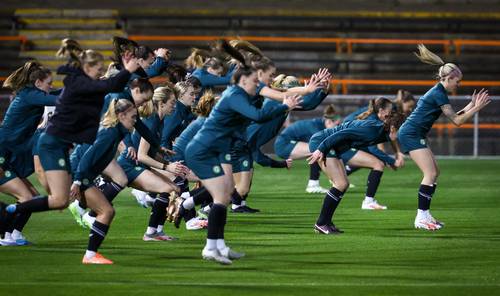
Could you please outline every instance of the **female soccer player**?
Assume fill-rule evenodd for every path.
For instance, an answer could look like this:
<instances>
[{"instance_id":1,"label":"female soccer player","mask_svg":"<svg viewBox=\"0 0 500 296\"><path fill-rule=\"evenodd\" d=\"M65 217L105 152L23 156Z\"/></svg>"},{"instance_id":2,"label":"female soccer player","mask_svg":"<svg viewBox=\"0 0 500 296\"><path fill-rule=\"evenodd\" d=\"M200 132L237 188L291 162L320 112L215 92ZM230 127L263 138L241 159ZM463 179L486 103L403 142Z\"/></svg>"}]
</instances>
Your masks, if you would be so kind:
<instances>
[{"instance_id":1,"label":"female soccer player","mask_svg":"<svg viewBox=\"0 0 500 296\"><path fill-rule=\"evenodd\" d=\"M133 146L138 150L138 165L134 159L127 157L127 151L123 151L118 158L118 162L127 176L129 186L141 190L150 192L159 193L153 205L149 223L146 232L143 237L143 241L163 241L175 239L163 233L163 227L165 220L166 207L168 206L170 193L174 191L178 192L179 188L171 181L173 174L179 175L183 175L188 171L183 165L176 163L167 164L156 159L156 155L158 151L135 131L132 137ZM160 87L155 90L152 101L153 109L152 114L144 120L149 130L159 138L163 124L162 119L172 112L175 106L176 98L174 91L167 87ZM167 170L173 172L168 174Z\"/></svg>"},{"instance_id":2,"label":"female soccer player","mask_svg":"<svg viewBox=\"0 0 500 296\"><path fill-rule=\"evenodd\" d=\"M322 234L336 234L343 233L332 222L333 215L344 194L350 185L344 168L344 164L341 158L341 154L352 148L357 149L385 142L390 140L397 150L396 136L396 132L403 120L401 115L392 111L392 104L390 100L383 98L372 104L374 112L377 114L377 119L360 120L356 120L343 123L332 129L325 129L313 135L310 140L309 144L312 155L308 158L309 164L318 162L322 169L329 177L333 185L324 198L323 206L319 217L314 227L315 231ZM404 162L399 153L395 166L398 167L402 166Z\"/></svg>"},{"instance_id":3,"label":"female soccer player","mask_svg":"<svg viewBox=\"0 0 500 296\"><path fill-rule=\"evenodd\" d=\"M309 157L311 153L309 152L308 143L311 137L316 133L326 128L329 129L334 127L340 123L340 118L333 105L329 105L324 109L322 118L317 118L297 121L286 128L278 135L274 145L275 153L280 157L284 159L303 159ZM318 164L312 163L310 169L310 176L306 190L307 193L326 193L328 190L320 186L319 179L320 168Z\"/></svg>"},{"instance_id":4,"label":"female soccer player","mask_svg":"<svg viewBox=\"0 0 500 296\"><path fill-rule=\"evenodd\" d=\"M35 61L29 61L22 67L18 69L5 80L3 87L11 89L15 95L7 110L0 128L0 161L5 167L4 175L0 180L0 192L14 196L20 203L30 200L39 193L27 178L34 172L34 164L32 151L40 134L35 132L44 112L44 106L54 106L58 97L50 92L52 80L51 71ZM24 245L28 243L22 234L22 230L30 217L30 213L18 213L13 222L6 230L4 239L0 241L1 245Z\"/></svg>"},{"instance_id":5,"label":"female soccer player","mask_svg":"<svg viewBox=\"0 0 500 296\"><path fill-rule=\"evenodd\" d=\"M255 96L258 83L256 70L247 66L243 57L236 53L232 53L242 65L235 73L232 79L233 85L226 89L221 98L210 114L203 126L188 145L185 151L187 165L199 178L214 199L214 203L210 212L206 245L202 252L203 259L214 260L222 264L232 264L231 259L239 259L244 255L235 252L225 245L224 238L224 226L226 222L227 211L226 207L234 190L234 185L231 164L221 164L221 157L225 157L229 152L232 136L235 132L244 130L248 124L248 120L263 121L282 115L290 109L295 108L301 101L296 97L287 97L282 105L266 110L260 110L251 105L251 98Z\"/></svg>"},{"instance_id":6,"label":"female soccer player","mask_svg":"<svg viewBox=\"0 0 500 296\"><path fill-rule=\"evenodd\" d=\"M439 82L419 99L416 108L411 114L398 132L398 138L403 152L408 153L422 172L423 176L418 193L418 209L414 224L416 229L437 230L442 228L444 224L433 218L429 211L432 197L436 190L439 171L434 155L427 145L426 137L432 126L442 113L455 125L460 126L491 102L487 90L482 90L472 95L471 102L458 112L454 111L450 104L447 93L456 91L462 78L462 73L458 66L452 63L445 63L440 57L428 50L423 44L418 46L419 54L416 54L420 61L439 67L437 75Z\"/></svg>"},{"instance_id":7,"label":"female soccer player","mask_svg":"<svg viewBox=\"0 0 500 296\"><path fill-rule=\"evenodd\" d=\"M95 187L93 181L114 159L119 144L126 134L132 130L137 117L137 111L133 103L127 99L117 99L110 102L110 107L103 119L100 129L94 142L82 157L75 172L73 184L71 190L72 197L78 199L85 204L96 213L96 218L91 227L88 246L87 250L82 260L83 264L114 264L111 260L105 258L97 252L109 229L112 220L114 216L114 210L112 206L100 190Z\"/></svg>"}]
</instances>

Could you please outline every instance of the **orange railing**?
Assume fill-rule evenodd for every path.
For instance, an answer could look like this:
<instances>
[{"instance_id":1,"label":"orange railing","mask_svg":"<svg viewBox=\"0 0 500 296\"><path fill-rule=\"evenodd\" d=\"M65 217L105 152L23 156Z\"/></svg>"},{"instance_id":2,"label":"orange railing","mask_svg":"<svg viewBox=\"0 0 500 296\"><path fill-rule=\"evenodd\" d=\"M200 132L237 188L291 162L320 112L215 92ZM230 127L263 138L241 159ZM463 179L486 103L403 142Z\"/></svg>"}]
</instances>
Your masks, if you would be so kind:
<instances>
[{"instance_id":1,"label":"orange railing","mask_svg":"<svg viewBox=\"0 0 500 296\"><path fill-rule=\"evenodd\" d=\"M128 38L135 41L211 41L216 40L221 38L230 39L241 39L249 41L260 42L279 42L302 43L335 43L337 52L340 53L342 50L341 45L344 41L344 38L331 38L297 37L280 37L258 36L174 36L170 35L166 36L152 36L134 35L130 35Z\"/></svg>"},{"instance_id":2,"label":"orange railing","mask_svg":"<svg viewBox=\"0 0 500 296\"><path fill-rule=\"evenodd\" d=\"M20 35L18 36L0 36L0 41L20 41L21 45L22 50L26 44L28 40L27 37Z\"/></svg>"},{"instance_id":3,"label":"orange railing","mask_svg":"<svg viewBox=\"0 0 500 296\"><path fill-rule=\"evenodd\" d=\"M444 50L445 54L449 54L450 50L451 41L449 40L422 39L385 39L363 38L344 38L344 42L347 46L347 53L350 54L352 53L352 45L355 44L425 44L442 45Z\"/></svg>"},{"instance_id":4,"label":"orange railing","mask_svg":"<svg viewBox=\"0 0 500 296\"><path fill-rule=\"evenodd\" d=\"M372 38L342 38L288 37L274 37L252 36L174 36L170 35L160 36L132 35L128 38L138 41L210 41L222 38L232 39L236 38L240 38L244 40L258 42L285 42L308 43L335 43L337 53L341 53L344 47L349 55L353 52L353 44L418 44L422 43L428 45L442 45L445 54L449 54L452 46L455 48L455 54L460 56L461 49L464 45L485 46L495 46L500 47L500 41L494 40L478 40L456 39L447 40L435 39L394 39Z\"/></svg>"},{"instance_id":5,"label":"orange railing","mask_svg":"<svg viewBox=\"0 0 500 296\"><path fill-rule=\"evenodd\" d=\"M496 40L480 40L460 39L455 39L453 41L455 48L455 53L456 55L460 55L461 51L463 45L484 46L489 46L500 47L500 41Z\"/></svg>"},{"instance_id":6,"label":"orange railing","mask_svg":"<svg viewBox=\"0 0 500 296\"><path fill-rule=\"evenodd\" d=\"M342 90L342 94L348 94L348 85L387 85L410 86L431 86L437 83L435 80L389 80L367 79L333 79L331 82L334 88L334 92L338 92L337 88L340 84ZM480 87L496 87L500 86L500 81L461 81L461 86Z\"/></svg>"}]
</instances>

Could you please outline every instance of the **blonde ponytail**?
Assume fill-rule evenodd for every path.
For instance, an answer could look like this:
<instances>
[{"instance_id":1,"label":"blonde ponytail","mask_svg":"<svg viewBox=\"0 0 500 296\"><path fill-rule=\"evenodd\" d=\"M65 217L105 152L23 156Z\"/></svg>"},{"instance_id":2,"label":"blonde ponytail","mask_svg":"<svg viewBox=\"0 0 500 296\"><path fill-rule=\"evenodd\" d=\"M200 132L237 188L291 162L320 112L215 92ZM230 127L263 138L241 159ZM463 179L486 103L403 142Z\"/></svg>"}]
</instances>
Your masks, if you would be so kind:
<instances>
[{"instance_id":1,"label":"blonde ponytail","mask_svg":"<svg viewBox=\"0 0 500 296\"><path fill-rule=\"evenodd\" d=\"M447 77L453 78L456 77L461 77L462 73L458 66L452 63L445 63L440 57L429 50L422 44L418 45L419 54L414 53L421 62L432 65L440 66L437 75L436 75L439 80L443 80Z\"/></svg>"},{"instance_id":2,"label":"blonde ponytail","mask_svg":"<svg viewBox=\"0 0 500 296\"><path fill-rule=\"evenodd\" d=\"M211 56L210 52L206 50L196 48L192 48L191 50L191 54L187 57L184 63L187 69L195 69L202 68L204 64Z\"/></svg>"},{"instance_id":3,"label":"blonde ponytail","mask_svg":"<svg viewBox=\"0 0 500 296\"><path fill-rule=\"evenodd\" d=\"M118 115L119 114L127 111L132 107L134 107L134 105L130 100L121 98L122 99L115 99L111 101L107 111L106 112L101 122L101 125L106 128L113 127L119 122Z\"/></svg>"},{"instance_id":4,"label":"blonde ponytail","mask_svg":"<svg viewBox=\"0 0 500 296\"><path fill-rule=\"evenodd\" d=\"M146 118L152 115L154 111L154 105L152 100L149 100L146 102L138 108L138 113L140 117L145 118Z\"/></svg>"}]
</instances>

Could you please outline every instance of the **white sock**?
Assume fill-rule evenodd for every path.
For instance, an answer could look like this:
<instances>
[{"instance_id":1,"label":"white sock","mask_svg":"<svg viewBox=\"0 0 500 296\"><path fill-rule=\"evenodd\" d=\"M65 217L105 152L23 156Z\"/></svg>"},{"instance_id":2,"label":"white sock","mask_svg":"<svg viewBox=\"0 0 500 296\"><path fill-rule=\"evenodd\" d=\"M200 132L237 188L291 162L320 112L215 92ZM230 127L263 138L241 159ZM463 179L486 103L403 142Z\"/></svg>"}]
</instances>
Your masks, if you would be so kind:
<instances>
[{"instance_id":1,"label":"white sock","mask_svg":"<svg viewBox=\"0 0 500 296\"><path fill-rule=\"evenodd\" d=\"M134 189L130 192L135 196L140 198L144 198L147 194L146 192L135 189Z\"/></svg>"},{"instance_id":2,"label":"white sock","mask_svg":"<svg viewBox=\"0 0 500 296\"><path fill-rule=\"evenodd\" d=\"M184 208L189 210L193 209L195 205L194 202L193 198L192 197L188 197L190 198L185 199L182 204Z\"/></svg>"},{"instance_id":3,"label":"white sock","mask_svg":"<svg viewBox=\"0 0 500 296\"><path fill-rule=\"evenodd\" d=\"M422 210L418 209L417 212L417 217L421 219L423 218L427 218L429 214L429 210Z\"/></svg>"},{"instance_id":4,"label":"white sock","mask_svg":"<svg viewBox=\"0 0 500 296\"><path fill-rule=\"evenodd\" d=\"M215 239L207 239L205 248L211 250L218 248L217 247L217 240Z\"/></svg>"},{"instance_id":5,"label":"white sock","mask_svg":"<svg viewBox=\"0 0 500 296\"><path fill-rule=\"evenodd\" d=\"M225 244L225 243L224 239L217 239L216 241L217 249L222 250L226 248L228 247Z\"/></svg>"},{"instance_id":6,"label":"white sock","mask_svg":"<svg viewBox=\"0 0 500 296\"><path fill-rule=\"evenodd\" d=\"M309 180L308 183L308 187L310 187L319 186L320 184L319 185L319 180Z\"/></svg>"},{"instance_id":7,"label":"white sock","mask_svg":"<svg viewBox=\"0 0 500 296\"><path fill-rule=\"evenodd\" d=\"M372 197L365 196L365 200L364 201L368 203L370 203L374 202L374 198Z\"/></svg>"},{"instance_id":8,"label":"white sock","mask_svg":"<svg viewBox=\"0 0 500 296\"><path fill-rule=\"evenodd\" d=\"M19 231L14 229L11 235L12 239L15 240L23 238L22 233Z\"/></svg>"},{"instance_id":9,"label":"white sock","mask_svg":"<svg viewBox=\"0 0 500 296\"><path fill-rule=\"evenodd\" d=\"M5 232L4 237L5 240L12 240L12 236L10 232Z\"/></svg>"},{"instance_id":10,"label":"white sock","mask_svg":"<svg viewBox=\"0 0 500 296\"><path fill-rule=\"evenodd\" d=\"M156 231L158 232L162 232L164 227L164 225L158 225Z\"/></svg>"},{"instance_id":11,"label":"white sock","mask_svg":"<svg viewBox=\"0 0 500 296\"><path fill-rule=\"evenodd\" d=\"M146 202L154 203L155 200L156 199L152 197L148 194L147 193L144 197L144 198Z\"/></svg>"},{"instance_id":12,"label":"white sock","mask_svg":"<svg viewBox=\"0 0 500 296\"><path fill-rule=\"evenodd\" d=\"M83 218L86 222L87 220L91 226L95 221L96 219L96 217L93 217L89 215L89 212L85 213L82 217L82 220Z\"/></svg>"},{"instance_id":13,"label":"white sock","mask_svg":"<svg viewBox=\"0 0 500 296\"><path fill-rule=\"evenodd\" d=\"M156 228L150 227L148 225L147 229L146 234L150 235L155 233L157 230Z\"/></svg>"},{"instance_id":14,"label":"white sock","mask_svg":"<svg viewBox=\"0 0 500 296\"><path fill-rule=\"evenodd\" d=\"M88 260L89 259L93 258L96 254L96 252L87 250L86 249L85 256Z\"/></svg>"}]
</instances>

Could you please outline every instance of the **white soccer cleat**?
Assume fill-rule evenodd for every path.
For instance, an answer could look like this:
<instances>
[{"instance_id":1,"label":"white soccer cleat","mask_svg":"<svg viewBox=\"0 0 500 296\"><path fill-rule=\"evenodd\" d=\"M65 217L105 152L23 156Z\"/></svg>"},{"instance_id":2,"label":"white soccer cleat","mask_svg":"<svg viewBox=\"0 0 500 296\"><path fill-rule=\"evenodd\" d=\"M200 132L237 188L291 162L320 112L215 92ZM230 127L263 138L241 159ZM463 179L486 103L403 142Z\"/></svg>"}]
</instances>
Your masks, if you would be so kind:
<instances>
[{"instance_id":1,"label":"white soccer cleat","mask_svg":"<svg viewBox=\"0 0 500 296\"><path fill-rule=\"evenodd\" d=\"M136 189L133 189L131 192L131 193L135 198L137 202L141 207L145 208L149 207L148 206L145 199L147 195L147 193Z\"/></svg>"},{"instance_id":2,"label":"white soccer cleat","mask_svg":"<svg viewBox=\"0 0 500 296\"><path fill-rule=\"evenodd\" d=\"M381 205L374 199L372 201L368 201L365 199L362 203L362 207L360 207L364 210L386 210L387 208L387 206Z\"/></svg>"},{"instance_id":3,"label":"white soccer cleat","mask_svg":"<svg viewBox=\"0 0 500 296\"><path fill-rule=\"evenodd\" d=\"M199 217L195 217L186 222L186 229L189 230L195 230L204 229L208 227L208 220L204 219L200 219Z\"/></svg>"},{"instance_id":4,"label":"white soccer cleat","mask_svg":"<svg viewBox=\"0 0 500 296\"><path fill-rule=\"evenodd\" d=\"M204 248L202 252L202 255L203 259L211 261L215 261L219 263L224 265L228 265L232 264L232 261L228 258L224 256L220 253L218 249L210 249Z\"/></svg>"},{"instance_id":5,"label":"white soccer cleat","mask_svg":"<svg viewBox=\"0 0 500 296\"><path fill-rule=\"evenodd\" d=\"M431 222L435 224L440 226L440 228L443 228L444 226L446 224L434 218L430 213L429 211L428 217Z\"/></svg>"},{"instance_id":6,"label":"white soccer cleat","mask_svg":"<svg viewBox=\"0 0 500 296\"><path fill-rule=\"evenodd\" d=\"M306 192L309 193L315 193L326 194L328 191L329 190L322 187L319 185L308 185L306 188Z\"/></svg>"},{"instance_id":7,"label":"white soccer cleat","mask_svg":"<svg viewBox=\"0 0 500 296\"><path fill-rule=\"evenodd\" d=\"M415 220L414 225L416 229L422 229L432 231L438 230L442 228L442 225L436 224L438 223L433 223L433 221L427 217L417 217Z\"/></svg>"},{"instance_id":8,"label":"white soccer cleat","mask_svg":"<svg viewBox=\"0 0 500 296\"><path fill-rule=\"evenodd\" d=\"M227 247L223 249L219 249L220 254L223 256L232 260L237 260L243 258L245 255L245 253L242 253L236 252L232 250L229 247L225 246Z\"/></svg>"}]
</instances>

